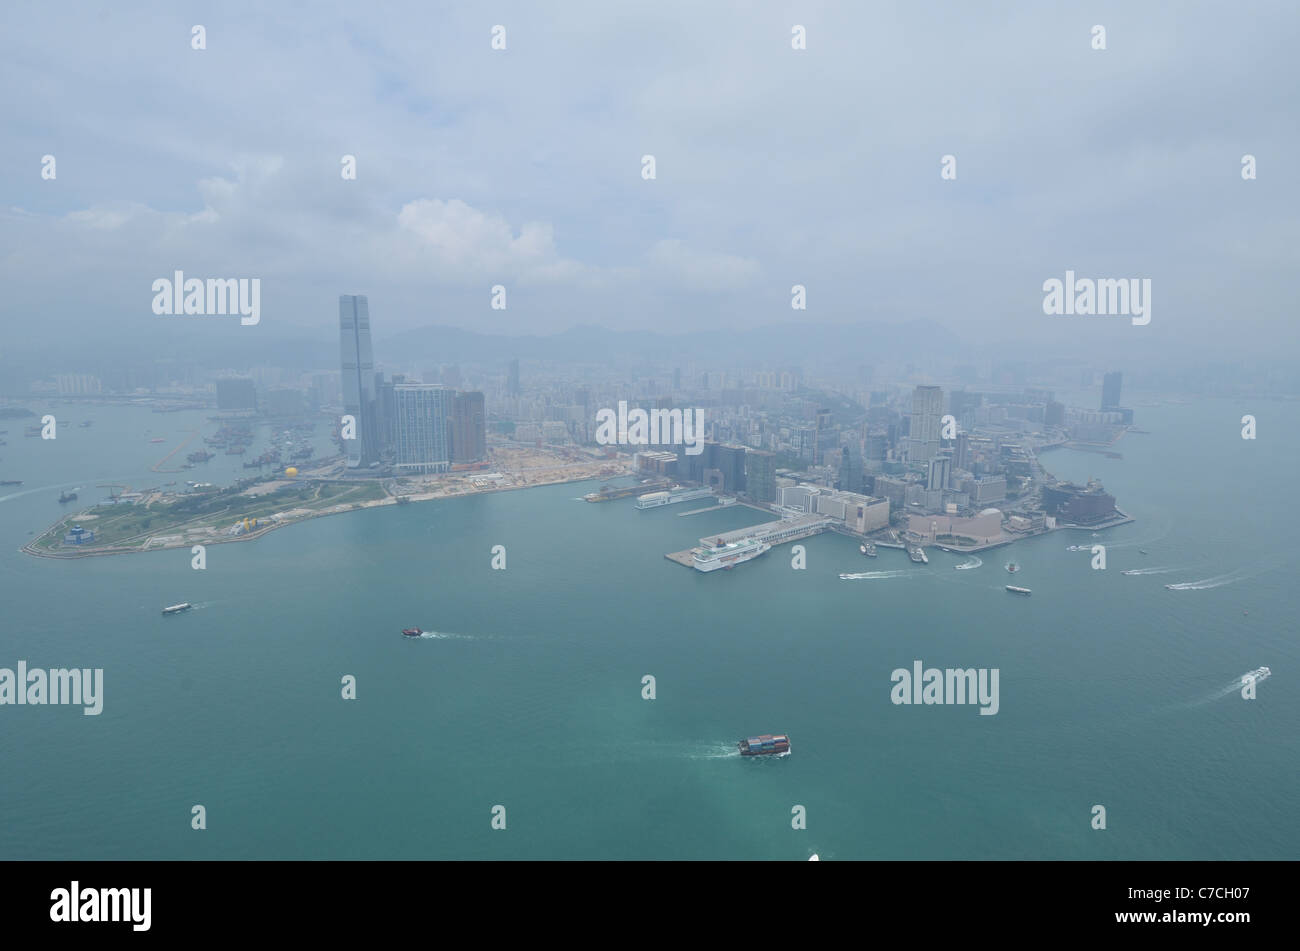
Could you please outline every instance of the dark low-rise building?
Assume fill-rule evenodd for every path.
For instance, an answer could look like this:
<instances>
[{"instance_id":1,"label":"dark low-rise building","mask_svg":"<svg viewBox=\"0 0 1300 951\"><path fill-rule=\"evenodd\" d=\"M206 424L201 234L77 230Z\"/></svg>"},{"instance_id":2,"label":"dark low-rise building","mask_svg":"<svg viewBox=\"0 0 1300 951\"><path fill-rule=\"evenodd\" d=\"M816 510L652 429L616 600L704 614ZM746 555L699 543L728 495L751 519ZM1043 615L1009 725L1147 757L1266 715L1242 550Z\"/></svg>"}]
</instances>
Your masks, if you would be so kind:
<instances>
[{"instance_id":1,"label":"dark low-rise building","mask_svg":"<svg viewBox=\"0 0 1300 951\"><path fill-rule=\"evenodd\" d=\"M1069 523L1085 525L1106 521L1116 515L1114 497L1104 491L1100 483L1093 481L1084 488L1069 482L1043 487L1042 492L1044 509L1047 514Z\"/></svg>"}]
</instances>

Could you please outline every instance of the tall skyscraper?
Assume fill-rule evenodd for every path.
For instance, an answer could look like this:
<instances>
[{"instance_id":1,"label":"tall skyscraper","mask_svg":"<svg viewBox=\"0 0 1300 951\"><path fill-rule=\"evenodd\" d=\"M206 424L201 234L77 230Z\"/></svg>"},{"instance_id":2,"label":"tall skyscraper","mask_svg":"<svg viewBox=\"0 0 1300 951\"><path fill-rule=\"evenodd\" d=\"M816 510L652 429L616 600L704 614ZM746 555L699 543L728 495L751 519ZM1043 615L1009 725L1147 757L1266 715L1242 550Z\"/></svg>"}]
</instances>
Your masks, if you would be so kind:
<instances>
[{"instance_id":1,"label":"tall skyscraper","mask_svg":"<svg viewBox=\"0 0 1300 951\"><path fill-rule=\"evenodd\" d=\"M345 440L348 468L366 467L379 459L380 436L376 400L375 379L367 296L342 295L339 299L341 358L344 414L353 416L356 422L355 439Z\"/></svg>"},{"instance_id":2,"label":"tall skyscraper","mask_svg":"<svg viewBox=\"0 0 1300 951\"><path fill-rule=\"evenodd\" d=\"M396 464L399 470L422 472L447 472L450 466L450 457L447 434L447 422L452 410L450 391L438 384L403 384L394 385L395 406L394 445Z\"/></svg>"},{"instance_id":3,"label":"tall skyscraper","mask_svg":"<svg viewBox=\"0 0 1300 951\"><path fill-rule=\"evenodd\" d=\"M846 443L841 449L841 454L839 474L839 488L846 491L861 492L863 487L863 477L864 473L862 456L855 438Z\"/></svg>"},{"instance_id":4,"label":"tall skyscraper","mask_svg":"<svg viewBox=\"0 0 1300 951\"><path fill-rule=\"evenodd\" d=\"M450 426L451 458L452 463L466 463L479 462L486 458L485 401L483 392L468 392L455 394Z\"/></svg>"},{"instance_id":5,"label":"tall skyscraper","mask_svg":"<svg viewBox=\"0 0 1300 951\"><path fill-rule=\"evenodd\" d=\"M951 467L951 457L946 454L938 454L928 462L927 486L928 490L943 490L949 487Z\"/></svg>"},{"instance_id":6,"label":"tall skyscraper","mask_svg":"<svg viewBox=\"0 0 1300 951\"><path fill-rule=\"evenodd\" d=\"M918 385L914 389L909 438L909 458L911 462L927 463L937 455L940 447L940 441L942 406L942 389L937 386Z\"/></svg>"},{"instance_id":7,"label":"tall skyscraper","mask_svg":"<svg viewBox=\"0 0 1300 951\"><path fill-rule=\"evenodd\" d=\"M1120 409L1121 401L1122 372L1117 371L1104 374L1101 405L1100 410L1109 411Z\"/></svg>"},{"instance_id":8,"label":"tall skyscraper","mask_svg":"<svg viewBox=\"0 0 1300 951\"><path fill-rule=\"evenodd\" d=\"M746 483L748 492L756 502L765 503L776 502L776 455L771 452L751 449L747 451L745 458Z\"/></svg>"},{"instance_id":9,"label":"tall skyscraper","mask_svg":"<svg viewBox=\"0 0 1300 951\"><path fill-rule=\"evenodd\" d=\"M971 461L971 452L970 448L969 435L964 432L959 432L956 437L954 451L952 460L955 467L964 470L969 470Z\"/></svg>"},{"instance_id":10,"label":"tall skyscraper","mask_svg":"<svg viewBox=\"0 0 1300 951\"><path fill-rule=\"evenodd\" d=\"M745 465L746 449L741 446L719 446L718 451L718 467L724 476L723 489L728 492L736 492L745 490Z\"/></svg>"},{"instance_id":11,"label":"tall skyscraper","mask_svg":"<svg viewBox=\"0 0 1300 951\"><path fill-rule=\"evenodd\" d=\"M507 387L507 392L509 396L516 397L520 395L521 391L519 362L517 358L511 360L509 364Z\"/></svg>"}]
</instances>

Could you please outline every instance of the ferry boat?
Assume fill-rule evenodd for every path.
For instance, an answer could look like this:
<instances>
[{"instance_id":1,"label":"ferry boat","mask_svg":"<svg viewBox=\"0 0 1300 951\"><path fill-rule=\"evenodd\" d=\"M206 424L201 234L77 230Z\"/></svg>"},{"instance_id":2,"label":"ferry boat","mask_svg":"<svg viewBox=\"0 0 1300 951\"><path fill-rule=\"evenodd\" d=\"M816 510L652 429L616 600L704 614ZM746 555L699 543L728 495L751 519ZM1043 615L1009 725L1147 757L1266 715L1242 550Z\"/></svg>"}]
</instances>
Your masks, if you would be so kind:
<instances>
[{"instance_id":1,"label":"ferry boat","mask_svg":"<svg viewBox=\"0 0 1300 951\"><path fill-rule=\"evenodd\" d=\"M1125 570L1121 572L1123 575L1130 576L1139 574L1139 570L1135 569L1131 569L1129 570Z\"/></svg>"},{"instance_id":2,"label":"ferry boat","mask_svg":"<svg viewBox=\"0 0 1300 951\"><path fill-rule=\"evenodd\" d=\"M1250 680L1257 682L1271 676L1271 669L1266 666L1261 666L1243 676L1242 680L1243 684Z\"/></svg>"},{"instance_id":3,"label":"ferry boat","mask_svg":"<svg viewBox=\"0 0 1300 951\"><path fill-rule=\"evenodd\" d=\"M639 496L636 503L636 508L644 509L709 497L713 494L710 488L683 489L675 486L672 490L652 492Z\"/></svg>"},{"instance_id":4,"label":"ferry boat","mask_svg":"<svg viewBox=\"0 0 1300 951\"><path fill-rule=\"evenodd\" d=\"M74 491L69 493L62 493L58 500L60 504L66 503L78 499L78 494Z\"/></svg>"},{"instance_id":5,"label":"ferry boat","mask_svg":"<svg viewBox=\"0 0 1300 951\"><path fill-rule=\"evenodd\" d=\"M424 632L417 627L413 628L404 629L400 632L405 636L410 637L416 637L422 635Z\"/></svg>"},{"instance_id":6,"label":"ferry boat","mask_svg":"<svg viewBox=\"0 0 1300 951\"><path fill-rule=\"evenodd\" d=\"M928 558L923 548L919 546L909 546L907 550L909 557L913 563L917 563L928 564Z\"/></svg>"},{"instance_id":7,"label":"ferry boat","mask_svg":"<svg viewBox=\"0 0 1300 951\"><path fill-rule=\"evenodd\" d=\"M184 602L162 608L162 614L165 615L181 613L192 608L192 603Z\"/></svg>"},{"instance_id":8,"label":"ferry boat","mask_svg":"<svg viewBox=\"0 0 1300 951\"><path fill-rule=\"evenodd\" d=\"M724 498L719 498L717 504L722 507L733 505L737 502L737 497L722 497Z\"/></svg>"},{"instance_id":9,"label":"ferry boat","mask_svg":"<svg viewBox=\"0 0 1300 951\"><path fill-rule=\"evenodd\" d=\"M698 547L692 550L693 565L698 571L707 572L722 568L730 569L737 565L758 557L771 549L772 545L757 538L749 537L735 542L725 543L720 539L713 545L706 547Z\"/></svg>"},{"instance_id":10,"label":"ferry boat","mask_svg":"<svg viewBox=\"0 0 1300 951\"><path fill-rule=\"evenodd\" d=\"M1031 594L1031 589L1012 585L1006 585L1005 587L1008 592L1027 596Z\"/></svg>"},{"instance_id":11,"label":"ferry boat","mask_svg":"<svg viewBox=\"0 0 1300 951\"><path fill-rule=\"evenodd\" d=\"M775 735L765 734L741 740L738 744L738 748L742 756L774 755L780 757L788 756L791 751L791 745L787 735Z\"/></svg>"},{"instance_id":12,"label":"ferry boat","mask_svg":"<svg viewBox=\"0 0 1300 951\"><path fill-rule=\"evenodd\" d=\"M860 552L863 555L867 557L873 558L877 557L878 553L875 544L867 543L859 546Z\"/></svg>"},{"instance_id":13,"label":"ferry boat","mask_svg":"<svg viewBox=\"0 0 1300 951\"><path fill-rule=\"evenodd\" d=\"M1014 562L1010 562L1005 565L1005 569L1010 573L1015 573L1019 571L1021 566Z\"/></svg>"}]
</instances>

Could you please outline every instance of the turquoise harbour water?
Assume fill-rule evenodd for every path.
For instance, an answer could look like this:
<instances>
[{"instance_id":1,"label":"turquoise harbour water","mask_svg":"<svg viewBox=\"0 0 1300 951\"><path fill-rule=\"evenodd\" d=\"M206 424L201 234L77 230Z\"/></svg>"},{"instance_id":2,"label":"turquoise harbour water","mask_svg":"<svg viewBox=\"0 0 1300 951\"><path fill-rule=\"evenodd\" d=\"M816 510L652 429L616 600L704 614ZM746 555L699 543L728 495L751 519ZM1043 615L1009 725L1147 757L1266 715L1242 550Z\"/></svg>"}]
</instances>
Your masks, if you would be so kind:
<instances>
[{"instance_id":1,"label":"turquoise harbour water","mask_svg":"<svg viewBox=\"0 0 1300 951\"><path fill-rule=\"evenodd\" d=\"M26 484L0 490L1 667L104 667L104 713L87 718L78 707L0 706L0 858L805 859L815 851L824 859L1293 859L1299 857L1300 684L1293 482L1299 460L1286 404L1241 405L1225 401L1138 408L1140 428L1117 444L1123 460L1063 450L1042 459L1061 478L1100 477L1137 523L1101 533L1058 532L984 554L979 569L954 571L966 558L932 550L929 566L912 566L899 551L864 560L851 539L829 534L806 540L808 570L791 570L789 545L731 571L702 575L663 559L703 535L765 520L744 506L680 519L695 503L637 512L630 500L594 505L578 501L590 482L343 514L292 526L250 543L209 546L206 571L191 570L188 550L66 561L31 558L16 550L59 515L59 489L84 485L80 505L104 496L101 481L147 486L185 477L223 481L217 469L160 477L147 470L166 450L146 430L178 440L204 417L121 407L70 408L54 443L22 437L29 420L5 420L0 475ZM1000 669L1000 708L892 705L890 672L919 660L927 666ZM757 732L790 733L794 754L783 760L741 760L734 742ZM1274 669L1252 702L1225 688L1260 664ZM1068 544L1106 543L1107 571ZM1261 438L1242 441L1239 419L1255 413ZM445 635L408 641L398 631L412 624ZM492 545L507 546L507 570L490 570ZM206 806L207 830L190 829L193 804ZM1107 830L1091 829L1092 805L1107 807ZM342 700L340 679L356 676L358 700ZM162 618L161 607L182 600L199 609ZM641 699L644 674L657 678L657 700ZM807 830L791 829L793 806L807 808ZM506 806L507 829L492 830L492 808ZM1008 581L1034 589L1029 599L1005 593ZM1201 588L1169 592L1163 584L1196 581ZM1013 579L1001 567L1012 557L1024 567ZM1172 570L1124 577L1125 568Z\"/></svg>"}]
</instances>

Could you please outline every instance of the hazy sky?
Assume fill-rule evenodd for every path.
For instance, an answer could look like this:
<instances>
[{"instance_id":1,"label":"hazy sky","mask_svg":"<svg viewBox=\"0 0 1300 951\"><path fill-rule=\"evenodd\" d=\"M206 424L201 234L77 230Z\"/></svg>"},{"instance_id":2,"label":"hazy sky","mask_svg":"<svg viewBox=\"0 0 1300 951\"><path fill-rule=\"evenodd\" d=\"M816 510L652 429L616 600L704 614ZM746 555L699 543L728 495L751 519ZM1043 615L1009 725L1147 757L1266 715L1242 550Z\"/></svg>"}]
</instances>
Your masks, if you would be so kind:
<instances>
[{"instance_id":1,"label":"hazy sky","mask_svg":"<svg viewBox=\"0 0 1300 951\"><path fill-rule=\"evenodd\" d=\"M970 340L1006 341L1061 354L1101 346L1186 355L1295 355L1300 247L1298 6L1294 3L846 3L678 2L418 3L386 4L5 4L1 34L0 321L6 341L110 330L145 339L160 319L151 312L151 282L181 268L187 276L261 278L262 325L227 328L232 336L317 327L334 333L339 293L368 293L378 334L438 323L491 332L554 332L582 323L679 331L805 320L818 323L935 319ZM1044 315L1042 283L1072 268L1081 276L1152 279L1152 322ZM808 311L790 310L790 286L807 285ZM489 288L507 286L508 310L489 309ZM1242 180L1242 155L1257 157L1258 180ZM957 180L940 180L943 155L956 156ZM791 49L792 25L807 27L807 50ZM507 50L490 49L493 25L505 25ZM655 155L657 180L641 178L643 154ZM343 181L340 160L356 156L357 180ZM191 49L192 25L206 27L206 50ZM43 155L55 155L57 179L41 179ZM1092 49L1094 24L1106 27L1106 51Z\"/></svg>"}]
</instances>

